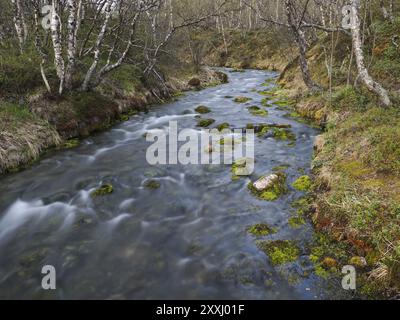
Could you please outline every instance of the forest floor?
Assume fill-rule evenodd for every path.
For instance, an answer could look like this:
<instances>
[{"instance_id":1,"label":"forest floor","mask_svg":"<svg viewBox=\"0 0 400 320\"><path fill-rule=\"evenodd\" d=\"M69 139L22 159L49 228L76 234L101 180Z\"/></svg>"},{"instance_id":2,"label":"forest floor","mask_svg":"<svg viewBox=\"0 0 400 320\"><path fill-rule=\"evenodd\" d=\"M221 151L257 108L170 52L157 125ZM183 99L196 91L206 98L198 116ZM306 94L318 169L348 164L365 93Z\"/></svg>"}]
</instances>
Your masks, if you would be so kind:
<instances>
[{"instance_id":1,"label":"forest floor","mask_svg":"<svg viewBox=\"0 0 400 320\"><path fill-rule=\"evenodd\" d=\"M300 203L299 210L308 212L316 228L319 245L313 249L313 256L321 277L339 276L344 265L356 266L357 276L357 292L365 297L391 298L399 295L400 281L400 91L400 49L390 40L400 32L400 19L392 23L378 23L375 27L375 33L365 40L365 51L371 75L385 86L390 92L394 106L389 108L381 107L376 97L365 89L357 77L354 59L349 59L351 50L351 38L342 34L322 34L309 50L308 56L312 77L326 90L313 94L308 93L304 85L297 62L296 49L284 42L277 44L274 32L252 32L245 36L237 31L228 34L228 56L222 43L211 36L212 49L204 60L209 64L233 67L238 71L242 68L270 69L280 71L280 89L264 94L276 97L292 106L288 109L288 116L319 125L323 130L323 134L316 138L314 159L312 165L314 177L313 191ZM331 77L326 66L333 61ZM331 51L332 43L335 49Z\"/></svg>"}]
</instances>

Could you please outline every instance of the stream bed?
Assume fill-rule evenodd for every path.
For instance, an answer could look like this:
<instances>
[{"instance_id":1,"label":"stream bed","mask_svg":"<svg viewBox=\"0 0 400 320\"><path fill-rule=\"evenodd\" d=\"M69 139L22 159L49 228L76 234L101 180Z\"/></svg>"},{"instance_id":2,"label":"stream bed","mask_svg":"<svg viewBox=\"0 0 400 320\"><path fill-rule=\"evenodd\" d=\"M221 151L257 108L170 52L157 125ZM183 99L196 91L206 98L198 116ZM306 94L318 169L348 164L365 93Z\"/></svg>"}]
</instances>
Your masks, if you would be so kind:
<instances>
[{"instance_id":1,"label":"stream bed","mask_svg":"<svg viewBox=\"0 0 400 320\"><path fill-rule=\"evenodd\" d=\"M229 74L230 83L198 91L189 92L175 102L152 107L148 113L140 113L107 131L87 138L76 148L55 152L47 156L27 170L0 178L0 298L48 299L323 299L331 296L325 282L314 274L307 247L313 236L313 228L308 222L294 229L288 222L293 213L292 202L304 195L290 186L300 176L309 174L314 139L319 130L284 116L288 112L274 106L263 107L261 101L266 97L256 92L268 89L264 84L267 79L276 78L276 73L252 70L237 72L221 69ZM248 123L270 123L289 124L297 142L293 145L289 141L255 137L255 171L250 177L232 180L231 165L150 165L146 160L146 151L150 144L143 136L151 130L167 130L170 121L177 121L180 128L198 129L195 108L203 104L212 110L202 117L216 119L215 125L226 122L237 128L245 128ZM301 249L301 254L295 262L279 266L272 265L269 258L256 244L258 239L247 231L249 227L263 222L278 230L264 239L294 240ZM273 202L259 200L248 191L247 184L261 176L272 172L276 166L285 166L289 192ZM43 290L41 286L41 270L44 265L53 265L57 272L57 290ZM113 193L100 197L91 198L91 192L105 183L113 185ZM266 118L251 114L246 107L254 105L267 109L269 114ZM253 99L246 104L233 102L238 95ZM157 182L157 188L146 188L146 182L150 179Z\"/></svg>"}]
</instances>

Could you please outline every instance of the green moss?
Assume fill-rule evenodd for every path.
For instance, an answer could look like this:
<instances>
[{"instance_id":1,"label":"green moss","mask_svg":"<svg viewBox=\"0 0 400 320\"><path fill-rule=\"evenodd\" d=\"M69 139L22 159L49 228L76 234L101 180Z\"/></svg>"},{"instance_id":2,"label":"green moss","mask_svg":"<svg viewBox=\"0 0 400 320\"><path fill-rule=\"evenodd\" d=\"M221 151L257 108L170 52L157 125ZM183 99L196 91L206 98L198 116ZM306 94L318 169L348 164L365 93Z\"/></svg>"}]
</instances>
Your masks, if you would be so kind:
<instances>
[{"instance_id":1,"label":"green moss","mask_svg":"<svg viewBox=\"0 0 400 320\"><path fill-rule=\"evenodd\" d=\"M127 114L123 114L125 115L121 115L119 118L119 120L125 122L123 121L128 121L130 118L131 117Z\"/></svg>"},{"instance_id":2,"label":"green moss","mask_svg":"<svg viewBox=\"0 0 400 320\"><path fill-rule=\"evenodd\" d=\"M296 140L296 137L289 129L273 128L273 137L277 140L281 140L279 141L285 140L289 140L293 141Z\"/></svg>"},{"instance_id":3,"label":"green moss","mask_svg":"<svg viewBox=\"0 0 400 320\"><path fill-rule=\"evenodd\" d=\"M206 114L211 112L211 109L206 106L200 105L202 106L199 106L194 110L198 113L202 114Z\"/></svg>"},{"instance_id":4,"label":"green moss","mask_svg":"<svg viewBox=\"0 0 400 320\"><path fill-rule=\"evenodd\" d=\"M180 97L184 97L185 95L185 93L180 91L176 92L173 94L173 97L177 98Z\"/></svg>"},{"instance_id":5,"label":"green moss","mask_svg":"<svg viewBox=\"0 0 400 320\"><path fill-rule=\"evenodd\" d=\"M248 163L249 164L252 162L254 162L254 159L248 158L240 158L233 162L231 169L232 176L232 180L236 180L242 177L248 176L249 172L247 172L246 168Z\"/></svg>"},{"instance_id":6,"label":"green moss","mask_svg":"<svg viewBox=\"0 0 400 320\"><path fill-rule=\"evenodd\" d=\"M312 181L310 177L308 176L302 176L296 180L292 185L296 190L301 191L309 191L312 185Z\"/></svg>"},{"instance_id":7,"label":"green moss","mask_svg":"<svg viewBox=\"0 0 400 320\"><path fill-rule=\"evenodd\" d=\"M73 138L75 139L70 139L66 141L63 145L63 148L67 149L74 148L80 145L80 140L77 138Z\"/></svg>"},{"instance_id":8,"label":"green moss","mask_svg":"<svg viewBox=\"0 0 400 320\"><path fill-rule=\"evenodd\" d=\"M293 100L288 100L285 99L281 100L277 100L272 103L275 105L281 107L288 107L293 106L296 102Z\"/></svg>"},{"instance_id":9,"label":"green moss","mask_svg":"<svg viewBox=\"0 0 400 320\"><path fill-rule=\"evenodd\" d=\"M239 68L235 68L229 72L234 73L243 73L246 71L243 69Z\"/></svg>"},{"instance_id":10,"label":"green moss","mask_svg":"<svg viewBox=\"0 0 400 320\"><path fill-rule=\"evenodd\" d=\"M149 189L157 189L161 187L161 185L158 181L154 180L147 180L144 184L145 187Z\"/></svg>"},{"instance_id":11,"label":"green moss","mask_svg":"<svg viewBox=\"0 0 400 320\"><path fill-rule=\"evenodd\" d=\"M219 131L223 131L224 129L228 129L230 128L230 124L225 122L226 123L222 123L216 126L216 127Z\"/></svg>"},{"instance_id":12,"label":"green moss","mask_svg":"<svg viewBox=\"0 0 400 320\"><path fill-rule=\"evenodd\" d=\"M261 104L266 107L270 107L271 105L269 103L270 99L268 98L264 98L261 100Z\"/></svg>"},{"instance_id":13,"label":"green moss","mask_svg":"<svg viewBox=\"0 0 400 320\"><path fill-rule=\"evenodd\" d=\"M283 165L276 166L271 169L275 172L277 172L284 171L288 169L289 167L290 169L290 165L288 164L281 164Z\"/></svg>"},{"instance_id":14,"label":"green moss","mask_svg":"<svg viewBox=\"0 0 400 320\"><path fill-rule=\"evenodd\" d=\"M237 97L234 100L234 102L239 103L245 103L252 100L252 98L241 96Z\"/></svg>"},{"instance_id":15,"label":"green moss","mask_svg":"<svg viewBox=\"0 0 400 320\"><path fill-rule=\"evenodd\" d=\"M97 189L93 191L90 195L94 198L95 197L104 196L113 193L113 186L110 184L105 184L103 185Z\"/></svg>"},{"instance_id":16,"label":"green moss","mask_svg":"<svg viewBox=\"0 0 400 320\"><path fill-rule=\"evenodd\" d=\"M213 124L216 121L213 119L200 119L197 124L198 127L207 127Z\"/></svg>"},{"instance_id":17,"label":"green moss","mask_svg":"<svg viewBox=\"0 0 400 320\"><path fill-rule=\"evenodd\" d=\"M264 117L268 116L268 111L257 106L252 106L247 108L252 115L256 116L260 116Z\"/></svg>"},{"instance_id":18,"label":"green moss","mask_svg":"<svg viewBox=\"0 0 400 320\"><path fill-rule=\"evenodd\" d=\"M248 228L247 231L251 234L257 237L268 236L268 235L276 233L278 231L274 228L273 228L266 224L260 223L259 223Z\"/></svg>"},{"instance_id":19,"label":"green moss","mask_svg":"<svg viewBox=\"0 0 400 320\"><path fill-rule=\"evenodd\" d=\"M303 217L299 216L295 216L290 218L289 217L288 223L291 228L296 229L300 228L300 227L306 223L305 219Z\"/></svg>"},{"instance_id":20,"label":"green moss","mask_svg":"<svg viewBox=\"0 0 400 320\"><path fill-rule=\"evenodd\" d=\"M297 260L300 254L300 250L298 246L292 241L286 240L277 240L275 241L258 241L257 245L270 259L271 263L274 265L280 265L289 263L293 262Z\"/></svg>"},{"instance_id":21,"label":"green moss","mask_svg":"<svg viewBox=\"0 0 400 320\"><path fill-rule=\"evenodd\" d=\"M252 194L254 195L261 200L270 201L274 201L280 198L282 195L287 193L286 180L286 174L285 174L281 172L277 172L279 173L275 173L278 177L277 181L270 186L264 190L263 191L259 191L255 189L252 182L248 183L248 187Z\"/></svg>"}]
</instances>

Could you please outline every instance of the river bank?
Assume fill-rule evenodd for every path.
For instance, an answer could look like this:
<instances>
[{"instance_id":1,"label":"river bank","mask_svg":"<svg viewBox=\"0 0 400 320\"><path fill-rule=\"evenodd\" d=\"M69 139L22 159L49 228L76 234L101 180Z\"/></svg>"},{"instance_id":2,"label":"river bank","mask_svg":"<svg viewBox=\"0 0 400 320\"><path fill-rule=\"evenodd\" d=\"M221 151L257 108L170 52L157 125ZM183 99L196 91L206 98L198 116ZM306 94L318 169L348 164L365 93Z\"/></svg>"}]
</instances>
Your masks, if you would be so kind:
<instances>
[{"instance_id":1,"label":"river bank","mask_svg":"<svg viewBox=\"0 0 400 320\"><path fill-rule=\"evenodd\" d=\"M265 34L258 39L256 33L245 39L240 35L233 33L228 36L228 55L221 59L219 55L212 54L207 57L216 65L227 65L239 67L275 67L281 72L278 82L280 88L266 94L290 102L291 108L287 108L288 116L303 121L308 121L323 129L323 133L315 141L315 153L311 166L313 173L313 190L306 202L306 209L319 235L320 243L315 249L315 261L323 277L339 276L343 265L355 265L358 276L358 293L367 298L386 298L397 297L399 290L399 239L400 227L398 217L400 205L400 162L400 142L399 84L398 67L400 63L395 45L386 41L398 32L400 24L397 19L395 24L378 23L375 36L366 38L367 58L372 60L370 68L371 75L389 89L396 104L390 108L382 108L375 96L360 85L353 87L345 84L357 82L357 72L351 59L351 39L340 33L330 36L322 35L310 48L307 54L312 78L326 90L318 93L310 94L304 84L296 57L296 49L287 45L272 43L273 37ZM325 44L333 39L342 45L336 46L331 56L327 56ZM327 66L332 61L334 74L330 76ZM245 56L257 46L264 49ZM220 52L224 49L221 41Z\"/></svg>"},{"instance_id":2,"label":"river bank","mask_svg":"<svg viewBox=\"0 0 400 320\"><path fill-rule=\"evenodd\" d=\"M177 77L169 77L164 86L157 84L150 85L141 83L136 79L131 79L134 75L127 79L106 79L100 87L92 92L74 92L61 97L51 96L41 90L36 93L27 93L20 104L10 100L0 100L0 125L1 129L0 142L0 175L9 172L15 172L25 168L38 159L43 153L52 148L70 148L79 145L79 138L86 137L92 133L104 130L119 122L128 120L131 115L139 111L145 111L152 105L164 103L185 91L193 89L200 90L205 87L227 82L227 76L221 72L214 71L209 68L204 67L197 73L186 73Z\"/></svg>"}]
</instances>

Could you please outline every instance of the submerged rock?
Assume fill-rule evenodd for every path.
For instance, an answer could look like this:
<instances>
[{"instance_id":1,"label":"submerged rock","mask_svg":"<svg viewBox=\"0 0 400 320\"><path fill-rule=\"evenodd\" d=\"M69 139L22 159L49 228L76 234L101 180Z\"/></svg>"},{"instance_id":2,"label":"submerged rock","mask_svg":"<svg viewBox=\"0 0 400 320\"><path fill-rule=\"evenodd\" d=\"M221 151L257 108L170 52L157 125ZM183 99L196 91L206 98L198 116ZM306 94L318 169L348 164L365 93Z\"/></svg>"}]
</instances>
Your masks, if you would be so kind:
<instances>
[{"instance_id":1,"label":"submerged rock","mask_svg":"<svg viewBox=\"0 0 400 320\"><path fill-rule=\"evenodd\" d=\"M147 180L144 184L145 187L151 189L157 189L161 187L161 185L158 181L154 180Z\"/></svg>"},{"instance_id":2,"label":"submerged rock","mask_svg":"<svg viewBox=\"0 0 400 320\"><path fill-rule=\"evenodd\" d=\"M92 192L90 193L91 197L105 196L105 195L113 193L113 186L110 184L105 184L100 187Z\"/></svg>"},{"instance_id":3,"label":"submerged rock","mask_svg":"<svg viewBox=\"0 0 400 320\"><path fill-rule=\"evenodd\" d=\"M286 176L283 172L278 172L262 177L253 183L251 181L248 186L248 187L252 193L260 199L268 201L272 201L276 200L283 194L287 193L286 182Z\"/></svg>"},{"instance_id":4,"label":"submerged rock","mask_svg":"<svg viewBox=\"0 0 400 320\"><path fill-rule=\"evenodd\" d=\"M211 112L211 109L206 106L200 105L202 106L199 106L194 110L198 113L202 114L206 114Z\"/></svg>"}]
</instances>

